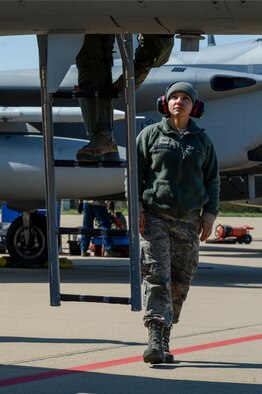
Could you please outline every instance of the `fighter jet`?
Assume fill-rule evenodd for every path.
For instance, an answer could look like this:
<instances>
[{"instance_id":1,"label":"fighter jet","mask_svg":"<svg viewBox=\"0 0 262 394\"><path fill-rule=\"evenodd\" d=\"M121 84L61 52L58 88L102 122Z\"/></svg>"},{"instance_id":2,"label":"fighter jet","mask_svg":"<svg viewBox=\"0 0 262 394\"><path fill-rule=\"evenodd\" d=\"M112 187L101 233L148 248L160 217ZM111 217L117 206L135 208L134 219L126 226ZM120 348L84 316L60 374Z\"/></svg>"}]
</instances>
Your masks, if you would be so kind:
<instances>
[{"instance_id":1,"label":"fighter jet","mask_svg":"<svg viewBox=\"0 0 262 394\"><path fill-rule=\"evenodd\" d=\"M176 81L189 81L197 87L200 97L206 104L206 110L203 119L198 119L198 124L206 129L215 144L219 159L222 184L221 200L253 200L260 195L260 179L257 175L261 174L262 148L262 131L260 130L259 113L257 105L262 100L262 39L257 39L235 44L216 46L212 45L201 49L197 52L187 51L174 52L168 63L160 68L152 69L147 78L136 93L136 105L138 115L142 115L142 119L137 121L137 129L138 133L146 125L160 120L161 116L156 109L156 102L158 97L164 94L167 86ZM38 69L0 72L0 103L4 106L0 112L0 130L21 130L21 124L13 121L28 121L37 128L41 128L39 121L39 108L37 120L35 107L29 108L11 108L7 106L33 105L40 105L40 90ZM60 136L63 128L62 136L73 138L85 138L84 126L80 122L73 124L68 122L70 111L79 111L79 109L60 107L60 122L55 123L55 133ZM61 84L54 98L54 116L58 106L67 105L77 106L79 101L62 98L67 94L71 93L77 83L77 71L73 64ZM120 146L125 146L125 137L123 121L117 121L115 136ZM117 60L113 72L114 80L122 72L122 66ZM6 183L6 189L3 197L9 200L13 194L13 188ZM79 143L75 146L70 142L72 149L71 155L67 150L64 156L72 159ZM116 100L115 104L116 108L122 109L121 100ZM6 149L3 141L0 149ZM70 198L75 198L75 194L70 193ZM3 171L0 180L4 182ZM5 150L0 157L5 157ZM25 118L26 112L30 118ZM5 138L2 133L0 139ZM65 193L60 195L65 198Z\"/></svg>"},{"instance_id":2,"label":"fighter jet","mask_svg":"<svg viewBox=\"0 0 262 394\"><path fill-rule=\"evenodd\" d=\"M64 79L68 64L80 48L85 34L92 33L107 33L122 34L126 32L134 33L174 34L182 39L182 50L197 51L202 34L262 34L262 3L253 1L150 1L75 1L68 0L61 5L61 1L37 1L24 0L17 2L5 2L1 3L0 34L35 34L48 37L46 63L47 71L46 85L48 93L64 93L72 91L75 74L72 68ZM253 174L260 174L261 150L261 135L256 120L257 112L254 108L260 97L261 76L251 69L247 71L212 67L207 67L214 52L206 52L206 56L202 63L198 61L199 51L194 60L178 59L160 69L151 70L149 77L137 93L137 112L148 115L142 125L158 120L158 114L153 110L158 96L164 94L167 85L175 81L186 80L194 83L200 92L201 98L207 102L206 118L200 121L213 139L218 151L222 176L231 179L237 176L247 187L249 193L243 193L244 198L255 197L255 179ZM29 72L27 76L27 83L20 82L20 91L16 90L14 77L11 81L11 86L15 87L16 94L15 101L22 97L22 103L9 102L5 90L12 91L10 84L5 86L0 97L0 104L13 106L40 105L39 77L37 72L35 81ZM33 168L36 174L40 174L43 165L36 168L20 161L17 166L12 160L12 171L20 172L22 180L24 170ZM19 202L19 195L14 189L10 191L10 198ZM9 163L8 158L10 150L2 152L2 159ZM10 178L0 178L7 190ZM60 95L55 105L64 106ZM65 150L61 150L58 145L55 154L64 154ZM33 199L33 184L28 192ZM19 147L13 142L13 148L16 152ZM25 97L31 97L31 101L25 102ZM66 51L63 45L67 41ZM31 159L29 151L27 158ZM218 64L223 63L221 59Z\"/></svg>"}]
</instances>

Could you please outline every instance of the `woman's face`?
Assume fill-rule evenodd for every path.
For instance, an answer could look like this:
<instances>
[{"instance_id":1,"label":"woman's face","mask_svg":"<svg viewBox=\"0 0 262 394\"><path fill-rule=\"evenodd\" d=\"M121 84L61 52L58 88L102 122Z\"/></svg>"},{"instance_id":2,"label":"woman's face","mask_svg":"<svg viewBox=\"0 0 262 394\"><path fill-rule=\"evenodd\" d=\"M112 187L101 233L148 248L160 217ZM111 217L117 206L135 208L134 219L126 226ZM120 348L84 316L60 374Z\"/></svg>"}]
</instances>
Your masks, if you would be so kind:
<instances>
[{"instance_id":1,"label":"woman's face","mask_svg":"<svg viewBox=\"0 0 262 394\"><path fill-rule=\"evenodd\" d=\"M175 92L169 97L168 104L168 109L170 113L171 118L174 117L189 118L191 112L193 108L193 103L190 97L190 96L183 92Z\"/></svg>"}]
</instances>

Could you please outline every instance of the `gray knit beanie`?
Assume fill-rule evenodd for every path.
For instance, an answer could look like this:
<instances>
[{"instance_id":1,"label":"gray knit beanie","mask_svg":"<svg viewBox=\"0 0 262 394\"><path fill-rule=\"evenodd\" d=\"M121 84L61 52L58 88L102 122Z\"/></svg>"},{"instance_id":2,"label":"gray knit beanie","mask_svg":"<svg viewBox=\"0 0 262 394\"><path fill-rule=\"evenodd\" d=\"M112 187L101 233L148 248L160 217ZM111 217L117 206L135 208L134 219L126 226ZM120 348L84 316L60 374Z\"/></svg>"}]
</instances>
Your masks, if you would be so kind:
<instances>
[{"instance_id":1,"label":"gray knit beanie","mask_svg":"<svg viewBox=\"0 0 262 394\"><path fill-rule=\"evenodd\" d=\"M193 105L195 104L197 99L198 99L198 94L196 90L193 85L187 82L179 82L172 84L168 89L166 93L166 99L168 102L170 95L176 92L181 92L185 93L190 96L191 99L193 103Z\"/></svg>"}]
</instances>

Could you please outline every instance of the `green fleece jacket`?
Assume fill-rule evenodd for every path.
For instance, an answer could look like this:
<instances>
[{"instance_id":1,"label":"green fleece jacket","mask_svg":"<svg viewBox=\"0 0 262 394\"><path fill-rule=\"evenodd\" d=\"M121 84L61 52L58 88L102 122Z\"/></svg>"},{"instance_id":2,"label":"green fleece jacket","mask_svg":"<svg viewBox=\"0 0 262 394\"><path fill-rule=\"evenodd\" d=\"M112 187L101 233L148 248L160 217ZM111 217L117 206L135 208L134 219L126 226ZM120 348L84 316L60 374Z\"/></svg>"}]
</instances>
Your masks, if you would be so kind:
<instances>
[{"instance_id":1,"label":"green fleece jacket","mask_svg":"<svg viewBox=\"0 0 262 394\"><path fill-rule=\"evenodd\" d=\"M171 126L169 118L163 118L161 122L150 125L141 131L137 138L138 174L138 184L139 200L143 205L145 209L161 214L166 214L175 218L184 219L199 215L208 221L213 221L218 213L218 209L220 182L217 158L213 144L211 140L203 129L198 128L194 121L190 119L189 126L183 134Z\"/></svg>"}]
</instances>

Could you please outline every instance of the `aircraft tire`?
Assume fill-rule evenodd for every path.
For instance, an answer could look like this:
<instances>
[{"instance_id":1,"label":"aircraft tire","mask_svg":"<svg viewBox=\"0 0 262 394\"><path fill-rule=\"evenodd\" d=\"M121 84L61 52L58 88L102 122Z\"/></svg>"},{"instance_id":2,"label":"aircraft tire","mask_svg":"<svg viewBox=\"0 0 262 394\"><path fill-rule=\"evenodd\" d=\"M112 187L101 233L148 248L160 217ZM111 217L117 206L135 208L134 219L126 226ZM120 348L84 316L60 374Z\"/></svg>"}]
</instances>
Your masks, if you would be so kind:
<instances>
[{"instance_id":1,"label":"aircraft tire","mask_svg":"<svg viewBox=\"0 0 262 394\"><path fill-rule=\"evenodd\" d=\"M7 232L6 239L7 248L11 258L15 261L20 262L25 262L35 264L45 265L48 253L47 246L47 229L46 218L43 214L37 213L32 213L30 220L30 237L29 244L26 246L23 228L23 219L21 215L13 221L9 227Z\"/></svg>"},{"instance_id":2,"label":"aircraft tire","mask_svg":"<svg viewBox=\"0 0 262 394\"><path fill-rule=\"evenodd\" d=\"M246 244L250 244L252 241L252 236L249 234L245 234L243 238L244 238L244 243Z\"/></svg>"}]
</instances>

